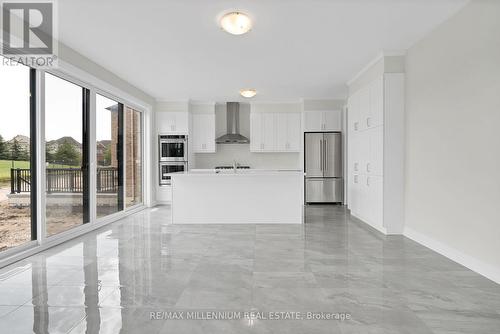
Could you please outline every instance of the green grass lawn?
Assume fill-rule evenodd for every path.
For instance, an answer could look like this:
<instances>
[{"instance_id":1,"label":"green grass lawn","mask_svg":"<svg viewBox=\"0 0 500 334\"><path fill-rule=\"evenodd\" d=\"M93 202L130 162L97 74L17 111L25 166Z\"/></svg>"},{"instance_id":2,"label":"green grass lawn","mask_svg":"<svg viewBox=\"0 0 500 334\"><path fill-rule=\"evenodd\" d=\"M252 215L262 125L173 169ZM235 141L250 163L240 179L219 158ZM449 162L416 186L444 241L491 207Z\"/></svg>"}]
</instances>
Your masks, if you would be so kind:
<instances>
[{"instance_id":1,"label":"green grass lawn","mask_svg":"<svg viewBox=\"0 0 500 334\"><path fill-rule=\"evenodd\" d=\"M10 180L10 171L12 166L12 162L9 160L0 160L0 182L4 183ZM22 169L31 167L30 166L30 162L28 161L14 161L14 168L22 168Z\"/></svg>"},{"instance_id":2,"label":"green grass lawn","mask_svg":"<svg viewBox=\"0 0 500 334\"><path fill-rule=\"evenodd\" d=\"M0 183L6 183L10 182L10 172L12 165L12 161L10 160L0 160ZM14 168L18 168L25 169L30 167L30 162L28 161L14 161ZM49 164L49 168L80 168L80 166L68 166L57 164Z\"/></svg>"}]
</instances>

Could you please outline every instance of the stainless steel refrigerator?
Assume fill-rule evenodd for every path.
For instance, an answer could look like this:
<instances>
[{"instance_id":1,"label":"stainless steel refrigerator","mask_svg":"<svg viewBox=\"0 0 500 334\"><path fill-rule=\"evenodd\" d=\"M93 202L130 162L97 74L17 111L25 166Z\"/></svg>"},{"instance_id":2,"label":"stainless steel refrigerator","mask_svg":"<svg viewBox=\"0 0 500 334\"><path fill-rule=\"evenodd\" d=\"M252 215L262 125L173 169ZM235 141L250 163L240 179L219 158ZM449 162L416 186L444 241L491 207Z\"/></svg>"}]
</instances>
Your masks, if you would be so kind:
<instances>
[{"instance_id":1,"label":"stainless steel refrigerator","mask_svg":"<svg viewBox=\"0 0 500 334\"><path fill-rule=\"evenodd\" d=\"M341 133L335 132L327 133L305 133L305 191L306 203L339 203L343 202L343 183L342 158Z\"/></svg>"}]
</instances>

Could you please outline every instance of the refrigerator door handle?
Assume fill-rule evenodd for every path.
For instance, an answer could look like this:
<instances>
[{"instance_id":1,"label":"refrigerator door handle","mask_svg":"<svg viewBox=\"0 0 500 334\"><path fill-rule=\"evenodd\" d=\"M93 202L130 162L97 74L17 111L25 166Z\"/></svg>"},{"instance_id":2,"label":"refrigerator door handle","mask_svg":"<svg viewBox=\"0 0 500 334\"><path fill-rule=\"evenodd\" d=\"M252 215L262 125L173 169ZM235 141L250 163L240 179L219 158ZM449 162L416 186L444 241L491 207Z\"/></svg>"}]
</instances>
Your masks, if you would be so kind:
<instances>
[{"instance_id":1,"label":"refrigerator door handle","mask_svg":"<svg viewBox=\"0 0 500 334\"><path fill-rule=\"evenodd\" d=\"M321 139L319 142L319 154L320 152L319 156L320 170L323 171L323 142Z\"/></svg>"},{"instance_id":2,"label":"refrigerator door handle","mask_svg":"<svg viewBox=\"0 0 500 334\"><path fill-rule=\"evenodd\" d=\"M325 139L324 142L324 155L325 167L325 171L329 170L328 169L328 139Z\"/></svg>"}]
</instances>

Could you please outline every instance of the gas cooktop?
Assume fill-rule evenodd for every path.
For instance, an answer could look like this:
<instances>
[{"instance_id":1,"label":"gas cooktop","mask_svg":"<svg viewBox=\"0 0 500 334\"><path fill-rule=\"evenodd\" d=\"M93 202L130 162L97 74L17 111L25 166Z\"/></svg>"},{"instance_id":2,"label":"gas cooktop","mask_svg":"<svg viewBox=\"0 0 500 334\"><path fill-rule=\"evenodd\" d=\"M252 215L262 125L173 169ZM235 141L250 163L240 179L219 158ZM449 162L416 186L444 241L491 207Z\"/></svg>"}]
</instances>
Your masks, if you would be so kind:
<instances>
[{"instance_id":1,"label":"gas cooktop","mask_svg":"<svg viewBox=\"0 0 500 334\"><path fill-rule=\"evenodd\" d=\"M233 166L216 166L215 169L233 169ZM250 169L250 166L237 166L237 169Z\"/></svg>"}]
</instances>

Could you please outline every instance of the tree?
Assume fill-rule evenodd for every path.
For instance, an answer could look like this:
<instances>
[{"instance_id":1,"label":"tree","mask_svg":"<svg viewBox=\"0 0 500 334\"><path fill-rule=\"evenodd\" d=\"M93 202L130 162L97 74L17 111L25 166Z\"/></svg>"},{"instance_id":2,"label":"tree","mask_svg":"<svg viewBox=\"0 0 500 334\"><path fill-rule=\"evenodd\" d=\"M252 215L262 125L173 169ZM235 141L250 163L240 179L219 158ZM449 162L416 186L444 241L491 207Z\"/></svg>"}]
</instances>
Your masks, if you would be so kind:
<instances>
[{"instance_id":1,"label":"tree","mask_svg":"<svg viewBox=\"0 0 500 334\"><path fill-rule=\"evenodd\" d=\"M60 145L58 146L57 150L54 155L54 160L62 164L70 165L75 166L80 165L80 163L81 159L80 154L77 150L72 144L67 141L65 141Z\"/></svg>"},{"instance_id":2,"label":"tree","mask_svg":"<svg viewBox=\"0 0 500 334\"><path fill-rule=\"evenodd\" d=\"M104 160L103 165L105 166L109 166L111 163L111 145L106 148L106 151L104 155Z\"/></svg>"},{"instance_id":3,"label":"tree","mask_svg":"<svg viewBox=\"0 0 500 334\"><path fill-rule=\"evenodd\" d=\"M4 160L8 159L8 155L7 148L6 144L2 136L0 134L0 160Z\"/></svg>"},{"instance_id":4,"label":"tree","mask_svg":"<svg viewBox=\"0 0 500 334\"><path fill-rule=\"evenodd\" d=\"M28 154L24 149L17 139L13 139L10 149L10 159L16 161L24 161L29 160L29 158Z\"/></svg>"}]
</instances>

